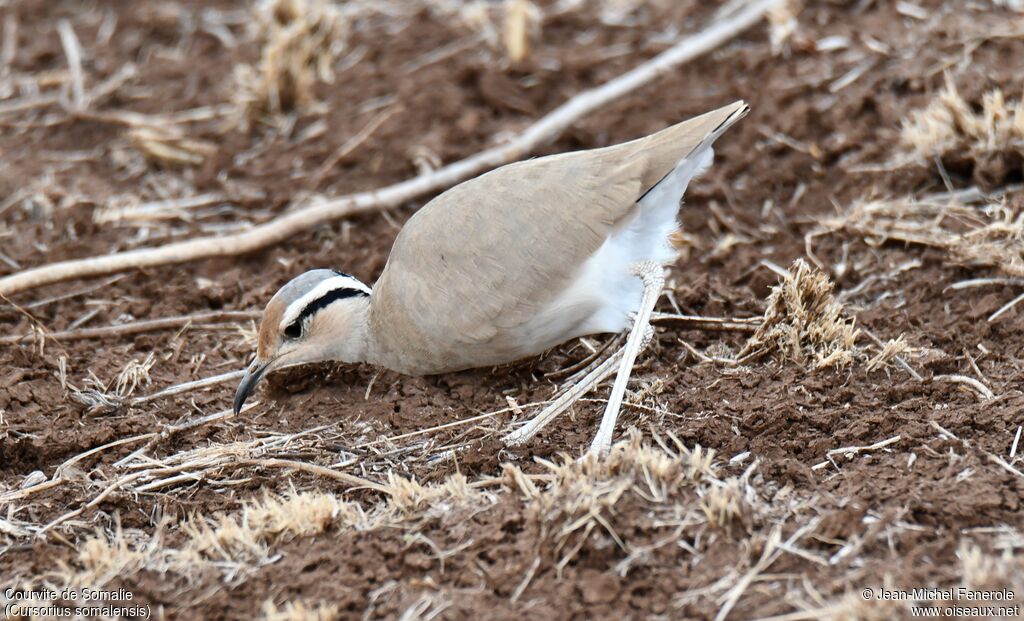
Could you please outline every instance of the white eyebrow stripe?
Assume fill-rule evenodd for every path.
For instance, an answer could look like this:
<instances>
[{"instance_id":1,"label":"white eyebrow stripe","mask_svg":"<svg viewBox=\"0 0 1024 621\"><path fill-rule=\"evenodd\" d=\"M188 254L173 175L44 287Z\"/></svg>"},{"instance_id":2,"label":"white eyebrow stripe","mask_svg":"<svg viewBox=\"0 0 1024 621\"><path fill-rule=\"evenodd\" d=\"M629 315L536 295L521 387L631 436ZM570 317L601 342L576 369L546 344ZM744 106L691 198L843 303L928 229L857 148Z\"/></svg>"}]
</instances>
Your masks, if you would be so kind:
<instances>
[{"instance_id":1,"label":"white eyebrow stripe","mask_svg":"<svg viewBox=\"0 0 1024 621\"><path fill-rule=\"evenodd\" d=\"M356 289L369 295L372 291L367 285L350 276L339 275L324 280L311 290L290 304L283 314L279 327L282 331L297 319L309 304L336 289Z\"/></svg>"}]
</instances>

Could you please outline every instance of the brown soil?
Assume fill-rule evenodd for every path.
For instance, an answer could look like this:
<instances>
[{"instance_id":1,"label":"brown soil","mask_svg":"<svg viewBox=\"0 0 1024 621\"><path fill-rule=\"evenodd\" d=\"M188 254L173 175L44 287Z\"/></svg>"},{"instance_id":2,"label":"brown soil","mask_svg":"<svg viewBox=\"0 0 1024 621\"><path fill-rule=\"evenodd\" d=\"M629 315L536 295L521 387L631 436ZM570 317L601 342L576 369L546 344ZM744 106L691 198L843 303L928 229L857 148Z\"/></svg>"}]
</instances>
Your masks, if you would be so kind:
<instances>
[{"instance_id":1,"label":"brown soil","mask_svg":"<svg viewBox=\"0 0 1024 621\"><path fill-rule=\"evenodd\" d=\"M796 553L783 553L742 593L729 618L751 618L814 608L870 586L945 586L963 580L958 553L967 540L994 551L999 528L1020 529L1024 476L1000 466L1023 419L1024 311L1012 310L991 323L985 318L1019 293L1015 285L949 290L951 284L1000 272L955 266L938 250L834 236L817 239L813 251L844 292L858 325L884 340L906 335L920 382L898 367L814 371L769 361L735 369L697 362L680 341L717 356L738 352L745 336L662 328L634 374L643 399L620 416L619 430L636 427L648 442L673 436L684 445L715 449L721 477L739 475L757 459L749 484L761 510L730 528L683 531L683 542L662 543L673 529L656 525L642 496L627 493L609 512L610 528L590 530L573 556L550 548L536 517L508 484L489 487L490 502L427 513L397 526L360 530L329 526L322 534L273 541L271 561L231 580L215 570L184 576L147 569L125 572L108 582L172 619L254 619L266 600L333 603L344 618L399 616L417 604L446 618L715 618L729 589L758 561L774 526L786 537L811 524ZM340 195L384 186L417 174L411 154L419 147L448 162L473 154L586 88L604 82L667 47L655 34L671 23L688 32L712 18L714 6L649 2L636 26L605 26L589 8L548 18L531 60L509 69L483 44L414 71L403 69L427 53L471 34L456 20L425 9L397 18L372 17L353 32L350 49L364 49L362 58L316 92L325 109L295 114L281 125L223 132L220 118L189 124L190 136L215 142L216 153L199 166L166 168L140 159L119 124L71 115L56 105L0 116L0 204L19 191L27 196L0 210L0 275L51 262L155 244L273 218L302 194ZM943 191L943 179L935 167L852 173L853 166L889 160L901 122L941 87L946 67L970 102L996 86L1016 98L1024 68L1024 39L998 36L1016 16L978 1L970 10L937 1L921 2L928 19L899 15L891 3L807 2L787 55L772 55L765 25L577 123L544 152L601 146L641 135L738 98L748 99L754 112L719 142L716 166L689 191L682 221L697 245L671 272L670 287L681 312L711 316L756 317L776 277L761 260L784 266L805 255L804 236L817 218L862 197ZM506 397L526 407L554 394L550 374L584 359L586 351L572 342L536 361L439 377L411 378L363 367L308 367L279 374L248 412L151 442L146 453L158 460L189 450L317 429L294 450L270 456L328 465L380 482L388 472L436 483L459 471L474 482L502 476L507 461L534 475L549 472L540 461L580 455L596 430L607 388L602 388L526 446L509 451L495 440L513 419ZM0 346L0 489L13 491L35 470L51 478L60 464L95 447L229 408L234 386L225 384L133 407L89 408L58 379L63 358L70 387L87 389L93 376L109 387L129 361L156 360L138 394L243 367L253 347L235 324L108 338ZM95 108L157 114L231 102L233 66L257 59L259 46L245 37L246 6L223 2L24 2L0 7L20 25L10 76L34 76L67 68L56 24L69 18L86 52L87 86L98 84L132 61L139 73ZM280 285L309 267L334 266L372 283L399 228L422 202L401 209L318 227L263 252L55 286L16 295L0 307L4 334L23 334L36 325L54 331L216 310L258 310ZM119 527L140 541L160 530L168 547L181 544L181 520L232 513L268 492L325 490L372 508L381 497L314 474L241 465L151 492L115 491L42 537L0 531L0 584L17 584L78 567L81 542ZM123 471L114 464L142 446L141 442L107 448L78 462L62 483L6 504L0 516L31 530L91 501ZM223 192L227 209L207 209L190 220L96 223L95 212L130 194L143 202L209 192ZM392 96L400 110L318 183L312 172L376 114L365 102ZM948 170L955 187L1020 183L1020 168L980 174L968 164ZM835 448L873 444L899 435L895 443L814 469ZM370 446L370 442L500 410L479 422ZM979 378L997 397L986 401L962 383L929 379L946 374ZM850 38L846 51L818 52L812 42L837 35ZM439 446L467 444L455 462L429 459ZM204 25L221 18L238 44L229 46ZM848 86L835 82L866 59L877 61ZM327 126L315 140L300 139L317 122ZM110 17L117 16L108 44L99 43ZM637 550L648 550L626 570L620 564ZM728 233L741 243L715 248ZM916 267L878 278L911 260Z\"/></svg>"}]
</instances>

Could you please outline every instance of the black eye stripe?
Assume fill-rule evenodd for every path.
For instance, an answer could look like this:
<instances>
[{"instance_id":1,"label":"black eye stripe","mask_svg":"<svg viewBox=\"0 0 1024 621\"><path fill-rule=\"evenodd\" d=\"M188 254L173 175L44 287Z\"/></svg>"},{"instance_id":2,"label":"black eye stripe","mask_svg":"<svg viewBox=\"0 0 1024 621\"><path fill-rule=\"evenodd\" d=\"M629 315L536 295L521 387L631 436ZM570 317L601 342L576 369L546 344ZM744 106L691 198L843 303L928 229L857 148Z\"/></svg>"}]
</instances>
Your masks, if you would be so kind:
<instances>
[{"instance_id":1,"label":"black eye stripe","mask_svg":"<svg viewBox=\"0 0 1024 621\"><path fill-rule=\"evenodd\" d=\"M283 332L289 338L299 338L302 334L302 327L305 320L335 301L353 297L361 297L369 295L365 290L353 288L341 287L329 291L325 294L306 305L296 319L287 326Z\"/></svg>"}]
</instances>

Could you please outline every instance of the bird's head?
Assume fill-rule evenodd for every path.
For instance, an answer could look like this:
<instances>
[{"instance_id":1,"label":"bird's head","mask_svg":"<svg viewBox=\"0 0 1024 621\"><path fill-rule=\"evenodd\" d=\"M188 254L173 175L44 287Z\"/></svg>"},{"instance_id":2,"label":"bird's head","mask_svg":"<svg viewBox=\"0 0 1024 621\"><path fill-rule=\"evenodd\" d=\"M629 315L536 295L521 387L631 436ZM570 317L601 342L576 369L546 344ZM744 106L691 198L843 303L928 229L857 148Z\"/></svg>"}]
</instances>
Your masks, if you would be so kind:
<instances>
[{"instance_id":1,"label":"bird's head","mask_svg":"<svg viewBox=\"0 0 1024 621\"><path fill-rule=\"evenodd\" d=\"M234 400L234 410L237 414L260 380L270 371L289 366L331 360L358 362L364 358L366 346L366 316L371 288L349 275L326 269L317 269L306 272L290 281L279 290L266 305L260 324L256 356L248 368L237 389Z\"/></svg>"}]
</instances>

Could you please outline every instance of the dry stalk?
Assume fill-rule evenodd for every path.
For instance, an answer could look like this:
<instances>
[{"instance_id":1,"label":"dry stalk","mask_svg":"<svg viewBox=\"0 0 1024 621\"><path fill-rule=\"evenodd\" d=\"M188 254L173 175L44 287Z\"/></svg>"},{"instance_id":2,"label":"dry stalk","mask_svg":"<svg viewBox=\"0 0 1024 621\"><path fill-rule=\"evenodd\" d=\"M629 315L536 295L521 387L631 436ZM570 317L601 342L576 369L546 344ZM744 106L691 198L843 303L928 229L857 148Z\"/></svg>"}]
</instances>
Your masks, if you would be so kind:
<instances>
[{"instance_id":1,"label":"dry stalk","mask_svg":"<svg viewBox=\"0 0 1024 621\"><path fill-rule=\"evenodd\" d=\"M132 127L127 134L129 140L135 148L153 163L168 167L197 166L216 153L216 146L211 142L190 137L178 127L167 125L146 125Z\"/></svg>"},{"instance_id":2,"label":"dry stalk","mask_svg":"<svg viewBox=\"0 0 1024 621\"><path fill-rule=\"evenodd\" d=\"M127 129L126 135L130 144L150 162L167 167L197 166L217 152L216 145L209 141L191 137L182 127L183 124L220 116L222 112L214 108L198 108L177 113L153 115L123 110L97 110L73 109L68 111L76 118L123 126Z\"/></svg>"},{"instance_id":3,"label":"dry stalk","mask_svg":"<svg viewBox=\"0 0 1024 621\"><path fill-rule=\"evenodd\" d=\"M530 0L506 0L502 39L505 55L513 63L519 63L524 61L530 56L531 48L531 41L535 41L540 38L541 21L544 13Z\"/></svg>"},{"instance_id":4,"label":"dry stalk","mask_svg":"<svg viewBox=\"0 0 1024 621\"><path fill-rule=\"evenodd\" d=\"M261 313L253 311L212 311L191 315L144 320L124 324L47 333L45 338L57 341L81 340L116 337L147 332L174 329L207 327L218 322L232 322L258 318ZM36 335L31 333L21 335L8 335L0 337L0 345L31 342Z\"/></svg>"}]
</instances>

